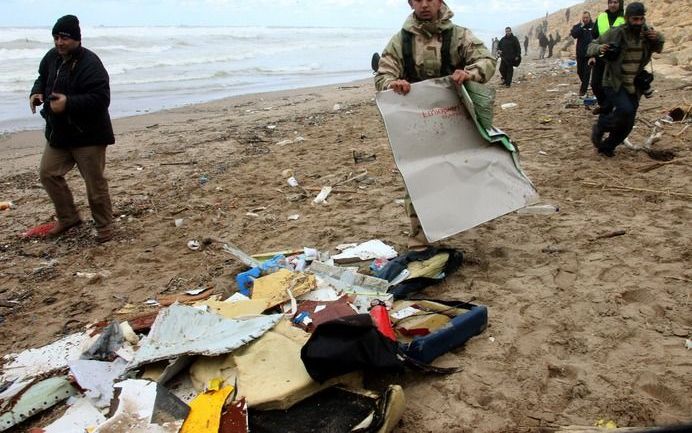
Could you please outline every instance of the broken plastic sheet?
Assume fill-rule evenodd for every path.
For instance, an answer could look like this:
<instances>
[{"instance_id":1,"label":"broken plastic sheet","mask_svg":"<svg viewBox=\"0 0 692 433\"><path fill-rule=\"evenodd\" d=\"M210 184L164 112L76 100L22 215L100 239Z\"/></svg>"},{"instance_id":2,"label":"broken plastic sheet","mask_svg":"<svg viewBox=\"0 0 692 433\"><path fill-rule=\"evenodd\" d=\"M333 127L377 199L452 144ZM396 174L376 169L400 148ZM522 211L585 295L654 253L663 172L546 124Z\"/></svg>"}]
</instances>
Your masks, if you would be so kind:
<instances>
[{"instance_id":1,"label":"broken plastic sheet","mask_svg":"<svg viewBox=\"0 0 692 433\"><path fill-rule=\"evenodd\" d=\"M371 240L366 242L344 250L339 254L333 256L332 259L337 263L350 263L375 259L380 258L392 259L398 256L397 251L393 248L380 240Z\"/></svg>"},{"instance_id":2,"label":"broken plastic sheet","mask_svg":"<svg viewBox=\"0 0 692 433\"><path fill-rule=\"evenodd\" d=\"M117 359L113 362L107 362L88 360L77 360L69 363L70 372L74 377L79 387L85 390L85 395L90 398L98 408L109 408L113 395L113 386L117 378L125 372L127 362L121 359Z\"/></svg>"},{"instance_id":3,"label":"broken plastic sheet","mask_svg":"<svg viewBox=\"0 0 692 433\"><path fill-rule=\"evenodd\" d=\"M190 409L164 388L159 386L154 382L142 380L127 380L114 385L121 390L118 399L118 406L114 415L96 428L93 433L179 433L184 421ZM163 421L158 424L151 420L158 420ZM165 416L159 415L165 412Z\"/></svg>"},{"instance_id":4,"label":"broken plastic sheet","mask_svg":"<svg viewBox=\"0 0 692 433\"><path fill-rule=\"evenodd\" d=\"M252 289L252 300L264 300L267 308L269 308L277 306L291 299L291 297L296 297L307 293L316 287L316 280L314 275L303 273L289 271L285 269L279 269L278 271L268 275L259 278L254 281Z\"/></svg>"},{"instance_id":5,"label":"broken plastic sheet","mask_svg":"<svg viewBox=\"0 0 692 433\"><path fill-rule=\"evenodd\" d=\"M86 398L80 398L73 403L67 410L63 416L49 425L41 429L41 433L78 433L91 431L99 425L106 421L105 416Z\"/></svg>"},{"instance_id":6,"label":"broken plastic sheet","mask_svg":"<svg viewBox=\"0 0 692 433\"><path fill-rule=\"evenodd\" d=\"M218 390L208 391L197 396L190 404L191 410L179 433L218 433L220 428L221 414L224 404L234 388L231 385Z\"/></svg>"},{"instance_id":7,"label":"broken plastic sheet","mask_svg":"<svg viewBox=\"0 0 692 433\"><path fill-rule=\"evenodd\" d=\"M169 308L162 310L154 323L148 336L143 339L141 345L134 358L128 365L127 370L135 369L143 365L159 361L177 358L183 355L196 355L215 356L229 353L238 348L259 337L274 326L281 319L281 315L274 315L258 316L242 320L227 319L219 315L202 311L196 308L175 304Z\"/></svg>"},{"instance_id":8,"label":"broken plastic sheet","mask_svg":"<svg viewBox=\"0 0 692 433\"><path fill-rule=\"evenodd\" d=\"M475 113L471 114L456 92L454 84L446 77L412 84L409 95L400 95L390 90L378 93L376 99L385 124L397 166L402 175L427 239L432 242L446 238L521 208L537 200L537 193L531 182L521 170L514 147L499 130L485 130L476 123Z\"/></svg>"},{"instance_id":9,"label":"broken plastic sheet","mask_svg":"<svg viewBox=\"0 0 692 433\"><path fill-rule=\"evenodd\" d=\"M40 348L30 349L20 353L4 355L3 359L8 361L3 367L3 373L0 378L0 382L10 382L17 379L35 377L63 369L67 368L69 361L80 359L83 352L88 346L91 338L85 333L76 333L63 338L55 342Z\"/></svg>"},{"instance_id":10,"label":"broken plastic sheet","mask_svg":"<svg viewBox=\"0 0 692 433\"><path fill-rule=\"evenodd\" d=\"M6 431L34 415L50 408L76 394L77 392L68 381L66 376L60 376L38 381L27 381L13 384L6 390L0 394L0 432Z\"/></svg>"}]
</instances>

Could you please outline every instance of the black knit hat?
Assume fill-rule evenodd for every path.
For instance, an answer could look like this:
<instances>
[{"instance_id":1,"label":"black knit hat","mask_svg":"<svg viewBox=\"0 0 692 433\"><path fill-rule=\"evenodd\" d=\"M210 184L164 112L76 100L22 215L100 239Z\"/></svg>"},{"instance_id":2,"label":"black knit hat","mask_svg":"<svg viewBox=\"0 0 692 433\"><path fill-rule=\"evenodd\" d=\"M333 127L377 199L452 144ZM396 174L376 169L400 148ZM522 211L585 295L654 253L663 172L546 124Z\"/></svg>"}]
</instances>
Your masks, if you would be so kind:
<instances>
[{"instance_id":1,"label":"black knit hat","mask_svg":"<svg viewBox=\"0 0 692 433\"><path fill-rule=\"evenodd\" d=\"M640 2L633 2L628 4L625 11L625 15L626 17L637 16L645 16L646 12L645 5Z\"/></svg>"},{"instance_id":2,"label":"black knit hat","mask_svg":"<svg viewBox=\"0 0 692 433\"><path fill-rule=\"evenodd\" d=\"M73 15L65 15L57 20L52 30L52 35L54 36L58 35L70 38L77 41L81 41L81 32L78 18Z\"/></svg>"}]
</instances>

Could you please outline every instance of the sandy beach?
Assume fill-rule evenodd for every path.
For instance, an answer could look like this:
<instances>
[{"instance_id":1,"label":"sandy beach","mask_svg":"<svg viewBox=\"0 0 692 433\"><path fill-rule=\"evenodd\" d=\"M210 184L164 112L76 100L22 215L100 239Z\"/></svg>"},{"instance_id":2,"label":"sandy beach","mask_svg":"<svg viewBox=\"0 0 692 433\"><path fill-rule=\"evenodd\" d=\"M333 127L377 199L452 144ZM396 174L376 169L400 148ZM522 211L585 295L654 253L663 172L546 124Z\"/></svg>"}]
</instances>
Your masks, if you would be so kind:
<instances>
[{"instance_id":1,"label":"sandy beach","mask_svg":"<svg viewBox=\"0 0 692 433\"><path fill-rule=\"evenodd\" d=\"M555 215L508 215L442 242L465 252L465 265L443 284L425 290L431 299L458 299L487 305L490 316L488 330L462 348L436 360L442 366L463 366L462 373L441 377L411 373L391 379L404 386L408 408L396 433L553 431L561 425L592 425L601 418L625 427L692 421L692 353L684 346L692 331L692 227L692 206L690 130L680 123L663 124L663 138L654 147L674 152L675 158L665 163L621 146L612 160L597 156L589 139L593 116L582 107L566 108L565 93L578 90L577 74L526 59L511 89L499 88L498 76L491 83L498 87L495 125L509 133L520 149L523 167L545 201L560 207ZM241 266L215 245L197 252L186 248L188 240L210 238L228 240L251 254L310 246L327 251L342 243L380 239L405 252L408 224L401 201L405 194L374 99L374 86L370 80L340 85L253 95L116 120L117 144L109 148L107 170L117 222L115 240L100 246L93 241L91 222L56 240L22 240L18 234L53 217L53 208L39 182L37 168L43 144L39 130L0 137L2 200L12 200L17 208L0 213L0 353L4 354L42 345L99 320L125 317L124 311L147 311L146 300L202 286L227 295ZM632 142L639 145L649 136L653 123L674 107L689 107L692 91L689 81L657 79L655 97L643 100ZM366 169L367 177L336 188L326 206L313 205L311 199L296 200L282 173L288 168L314 197L322 186L334 184ZM90 220L83 183L75 169L68 178L84 219ZM352 151L377 154L374 161L355 164ZM77 272L109 272L95 281L78 277ZM501 110L501 103L518 103L514 109Z\"/></svg>"}]
</instances>

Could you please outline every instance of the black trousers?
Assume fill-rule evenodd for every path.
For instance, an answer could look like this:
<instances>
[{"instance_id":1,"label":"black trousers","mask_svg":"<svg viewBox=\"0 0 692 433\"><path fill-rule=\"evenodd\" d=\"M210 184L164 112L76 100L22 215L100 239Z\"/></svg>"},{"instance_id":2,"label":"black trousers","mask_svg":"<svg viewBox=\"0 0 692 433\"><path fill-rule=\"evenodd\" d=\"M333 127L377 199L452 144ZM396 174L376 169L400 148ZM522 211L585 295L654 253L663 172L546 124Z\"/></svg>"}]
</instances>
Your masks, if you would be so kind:
<instances>
[{"instance_id":1,"label":"black trousers","mask_svg":"<svg viewBox=\"0 0 692 433\"><path fill-rule=\"evenodd\" d=\"M579 95L585 95L588 89L591 76L591 68L588 64L589 57L581 57L577 56L577 70L581 83Z\"/></svg>"},{"instance_id":2,"label":"black trousers","mask_svg":"<svg viewBox=\"0 0 692 433\"><path fill-rule=\"evenodd\" d=\"M500 65L500 72L503 83L507 85L511 85L513 77L514 69L513 64L503 58Z\"/></svg>"},{"instance_id":3,"label":"black trousers","mask_svg":"<svg viewBox=\"0 0 692 433\"><path fill-rule=\"evenodd\" d=\"M599 106L604 107L605 105L606 97L603 89L602 82L605 69L605 62L597 57L596 62L593 67L591 81L592 90L598 101Z\"/></svg>"},{"instance_id":4,"label":"black trousers","mask_svg":"<svg viewBox=\"0 0 692 433\"><path fill-rule=\"evenodd\" d=\"M636 114L639 106L640 96L637 94L630 94L622 87L616 92L612 87L605 87L603 90L606 97L606 103L613 109L607 112L601 112L598 121L598 125L603 132L609 133L608 137L603 141L600 149L604 151L612 151L626 139L634 127Z\"/></svg>"}]
</instances>

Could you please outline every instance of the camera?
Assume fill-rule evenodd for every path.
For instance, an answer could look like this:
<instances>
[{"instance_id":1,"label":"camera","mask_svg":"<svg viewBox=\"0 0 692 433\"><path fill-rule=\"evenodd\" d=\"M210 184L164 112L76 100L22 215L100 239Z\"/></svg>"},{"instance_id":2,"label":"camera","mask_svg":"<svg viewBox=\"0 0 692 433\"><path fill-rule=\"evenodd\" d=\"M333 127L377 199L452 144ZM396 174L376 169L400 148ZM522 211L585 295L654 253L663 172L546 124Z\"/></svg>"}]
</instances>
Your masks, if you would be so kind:
<instances>
[{"instance_id":1,"label":"camera","mask_svg":"<svg viewBox=\"0 0 692 433\"><path fill-rule=\"evenodd\" d=\"M635 77L634 80L634 84L637 90L638 90L647 98L651 98L653 95L653 90L651 87L651 85L654 80L654 75L646 70L642 69Z\"/></svg>"},{"instance_id":2,"label":"camera","mask_svg":"<svg viewBox=\"0 0 692 433\"><path fill-rule=\"evenodd\" d=\"M603 55L604 58L609 61L616 61L619 57L621 52L621 48L619 44L611 43L610 42L607 49Z\"/></svg>"}]
</instances>

